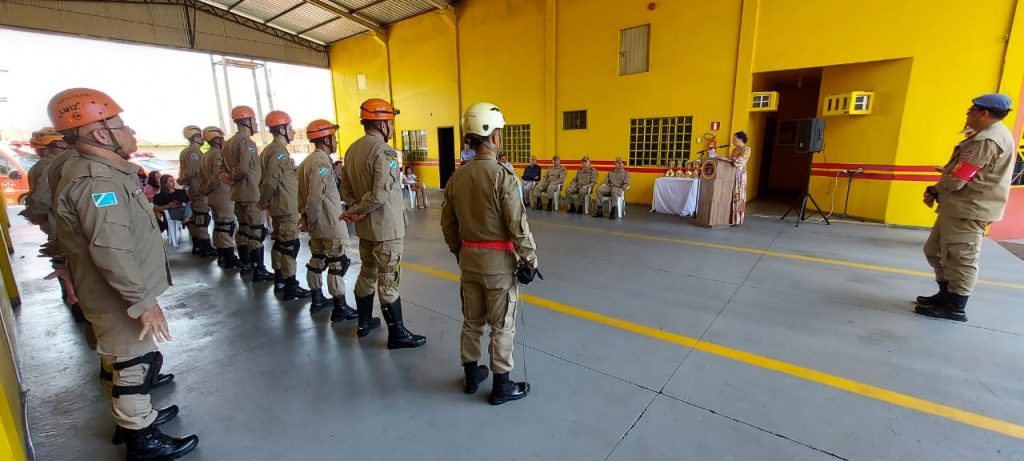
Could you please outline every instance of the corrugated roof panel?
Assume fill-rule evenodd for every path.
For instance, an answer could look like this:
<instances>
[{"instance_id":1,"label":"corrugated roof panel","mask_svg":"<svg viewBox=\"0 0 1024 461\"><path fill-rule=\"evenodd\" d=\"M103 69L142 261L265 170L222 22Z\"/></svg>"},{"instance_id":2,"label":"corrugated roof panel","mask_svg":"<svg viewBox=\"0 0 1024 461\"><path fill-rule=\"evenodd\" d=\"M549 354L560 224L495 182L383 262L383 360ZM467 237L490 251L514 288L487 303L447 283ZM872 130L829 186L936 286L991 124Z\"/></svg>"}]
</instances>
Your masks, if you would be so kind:
<instances>
[{"instance_id":1,"label":"corrugated roof panel","mask_svg":"<svg viewBox=\"0 0 1024 461\"><path fill-rule=\"evenodd\" d=\"M298 4L302 3L302 0L245 0L236 7L233 11L244 13L259 19L265 21Z\"/></svg>"},{"instance_id":2,"label":"corrugated roof panel","mask_svg":"<svg viewBox=\"0 0 1024 461\"><path fill-rule=\"evenodd\" d=\"M366 6L380 0L325 0L334 3L347 9L348 10L355 10Z\"/></svg>"},{"instance_id":3,"label":"corrugated roof panel","mask_svg":"<svg viewBox=\"0 0 1024 461\"><path fill-rule=\"evenodd\" d=\"M342 18L314 30L304 35L309 38L326 43L330 43L352 36L362 33L368 30L364 27L354 22Z\"/></svg>"},{"instance_id":4,"label":"corrugated roof panel","mask_svg":"<svg viewBox=\"0 0 1024 461\"><path fill-rule=\"evenodd\" d=\"M416 0L390 0L369 7L359 12L361 14L371 18L383 24L390 24L437 8Z\"/></svg>"},{"instance_id":5,"label":"corrugated roof panel","mask_svg":"<svg viewBox=\"0 0 1024 461\"><path fill-rule=\"evenodd\" d=\"M273 25L297 32L307 29L335 17L335 14L321 8L312 4L304 4L298 8L271 22Z\"/></svg>"}]
</instances>

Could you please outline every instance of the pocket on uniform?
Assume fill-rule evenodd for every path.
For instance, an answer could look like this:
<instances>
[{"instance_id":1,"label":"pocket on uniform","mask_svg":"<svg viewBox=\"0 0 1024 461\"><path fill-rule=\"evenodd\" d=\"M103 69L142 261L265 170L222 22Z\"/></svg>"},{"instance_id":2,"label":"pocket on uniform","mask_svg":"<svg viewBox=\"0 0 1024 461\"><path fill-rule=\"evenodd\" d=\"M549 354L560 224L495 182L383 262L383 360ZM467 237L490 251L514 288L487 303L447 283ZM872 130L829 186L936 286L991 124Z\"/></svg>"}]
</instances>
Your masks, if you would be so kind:
<instances>
[{"instance_id":1,"label":"pocket on uniform","mask_svg":"<svg viewBox=\"0 0 1024 461\"><path fill-rule=\"evenodd\" d=\"M95 246L121 250L132 250L134 247L134 239L132 235L127 217L108 213L104 220L104 225L99 229L93 237L92 242Z\"/></svg>"}]
</instances>

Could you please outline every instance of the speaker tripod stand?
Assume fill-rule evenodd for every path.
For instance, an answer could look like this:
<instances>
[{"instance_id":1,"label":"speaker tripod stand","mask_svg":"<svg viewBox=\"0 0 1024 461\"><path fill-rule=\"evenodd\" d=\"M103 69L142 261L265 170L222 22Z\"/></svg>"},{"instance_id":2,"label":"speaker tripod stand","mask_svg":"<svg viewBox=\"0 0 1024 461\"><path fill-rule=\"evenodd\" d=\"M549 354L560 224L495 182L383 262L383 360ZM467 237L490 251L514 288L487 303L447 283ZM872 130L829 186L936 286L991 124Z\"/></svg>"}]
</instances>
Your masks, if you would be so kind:
<instances>
[{"instance_id":1,"label":"speaker tripod stand","mask_svg":"<svg viewBox=\"0 0 1024 461\"><path fill-rule=\"evenodd\" d=\"M828 218L821 210L815 199L809 192L812 168L812 162L808 162L808 176L806 188L801 194L796 203L794 203L779 220L785 220L788 215L798 209L798 212L795 227L798 227L801 221L804 221L808 218L806 213L809 200L817 213L821 215L826 225L830 225Z\"/></svg>"}]
</instances>

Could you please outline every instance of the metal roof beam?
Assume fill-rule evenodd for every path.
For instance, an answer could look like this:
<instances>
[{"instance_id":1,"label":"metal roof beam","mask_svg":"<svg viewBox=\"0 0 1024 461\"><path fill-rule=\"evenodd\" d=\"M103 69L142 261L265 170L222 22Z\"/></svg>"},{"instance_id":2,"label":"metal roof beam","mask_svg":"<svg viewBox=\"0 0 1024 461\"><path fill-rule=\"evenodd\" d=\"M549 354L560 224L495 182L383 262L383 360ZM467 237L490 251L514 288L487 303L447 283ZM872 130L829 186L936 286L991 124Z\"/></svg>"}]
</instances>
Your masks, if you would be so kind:
<instances>
[{"instance_id":1,"label":"metal roof beam","mask_svg":"<svg viewBox=\"0 0 1024 461\"><path fill-rule=\"evenodd\" d=\"M302 2L300 2L295 5L291 7L286 9L280 13L273 16L263 21L264 24L268 24L273 21L295 10L305 4Z\"/></svg>"},{"instance_id":2,"label":"metal roof beam","mask_svg":"<svg viewBox=\"0 0 1024 461\"><path fill-rule=\"evenodd\" d=\"M246 0L239 0L232 5L226 10L230 12L231 11L245 1Z\"/></svg>"},{"instance_id":3,"label":"metal roof beam","mask_svg":"<svg viewBox=\"0 0 1024 461\"><path fill-rule=\"evenodd\" d=\"M338 20L343 19L339 16L335 17L327 20L306 29L295 33L297 35L303 35L309 32L331 23Z\"/></svg>"},{"instance_id":4,"label":"metal roof beam","mask_svg":"<svg viewBox=\"0 0 1024 461\"><path fill-rule=\"evenodd\" d=\"M341 17L354 22L382 36L387 35L382 25L377 22L356 14L351 13L349 10L342 8L332 3L329 3L323 0L302 0L306 3L312 4L324 9Z\"/></svg>"}]
</instances>

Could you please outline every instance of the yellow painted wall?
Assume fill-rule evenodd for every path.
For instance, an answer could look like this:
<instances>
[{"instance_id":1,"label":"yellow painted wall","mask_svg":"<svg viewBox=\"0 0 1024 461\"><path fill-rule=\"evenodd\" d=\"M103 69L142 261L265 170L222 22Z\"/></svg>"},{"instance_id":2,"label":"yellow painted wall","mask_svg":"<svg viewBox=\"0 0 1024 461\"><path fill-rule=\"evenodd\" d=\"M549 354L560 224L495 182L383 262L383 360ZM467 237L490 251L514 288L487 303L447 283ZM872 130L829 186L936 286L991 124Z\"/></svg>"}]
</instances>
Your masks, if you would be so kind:
<instances>
[{"instance_id":1,"label":"yellow painted wall","mask_svg":"<svg viewBox=\"0 0 1024 461\"><path fill-rule=\"evenodd\" d=\"M364 132L359 122L359 105L368 98L382 98L390 101L390 94L387 49L384 42L372 35L361 35L343 41L331 46L329 50L336 108L337 123L341 126L338 133L340 154L343 155L347 146L363 135ZM365 75L366 83L365 89L360 90L357 85L357 78L360 74Z\"/></svg>"},{"instance_id":2,"label":"yellow painted wall","mask_svg":"<svg viewBox=\"0 0 1024 461\"><path fill-rule=\"evenodd\" d=\"M397 24L388 29L388 44L391 54L391 67L393 102L402 113L396 118L397 146L401 148L401 130L427 130L428 162L433 162L435 166L418 166L413 167L420 180L430 187L440 187L439 169L436 165L439 153L437 127L454 127L457 142L461 112L458 102L457 66L455 42L455 25L441 14L430 13ZM457 156L462 145L452 148Z\"/></svg>"},{"instance_id":3,"label":"yellow painted wall","mask_svg":"<svg viewBox=\"0 0 1024 461\"><path fill-rule=\"evenodd\" d=\"M424 15L389 27L390 57L384 43L364 35L332 45L331 56L344 141L358 135L354 107L371 92L354 90L355 74L364 72L372 88L385 95L390 86L403 113L399 120L400 129L427 129L433 156L436 152L436 126L457 125L458 113L474 101L489 101L501 106L509 123L530 123L532 153L545 160L557 153L567 160L586 155L600 162L627 155L629 118L682 115L694 116L693 153L704 148L697 140L713 120L723 122L718 141L727 142L732 132L741 129L750 132L754 156L750 165L750 197L756 193L764 115L747 111L749 93L759 73L824 67L821 94L861 89L877 91L876 113L865 117L829 117L826 133L827 152L819 161L923 167L945 163L971 97L999 89L1016 98L1024 72L1024 45L1007 48L1006 38L1018 0L989 0L968 4L955 0L893 2L886 0L726 0L715 2L692 0L659 1L653 11L647 9L649 0L476 0L458 2L454 29L441 15ZM849 213L895 224L929 225L934 215L919 205L920 190L927 184L919 181L856 180ZM618 76L618 30L649 23L652 29L649 73ZM626 197L631 202L649 202L654 174L634 174L634 186ZM561 131L561 111L588 109L588 130ZM843 200L846 187L833 190L829 179L814 179L812 189L819 201ZM987 28L963 20L968 9L970 17L995 18ZM429 167L419 173L429 184L436 184L436 169ZM893 18L907 18L907 25L894 24Z\"/></svg>"},{"instance_id":4,"label":"yellow painted wall","mask_svg":"<svg viewBox=\"0 0 1024 461\"><path fill-rule=\"evenodd\" d=\"M17 377L15 353L9 346L15 344L14 331L14 319L11 301L8 295L7 284L4 278L0 277L0 460L26 460L23 443L25 436L22 431L24 424L21 408L21 390ZM6 271L10 271L10 263L6 258L3 262ZM6 242L0 242L0 249L6 253Z\"/></svg>"}]
</instances>

